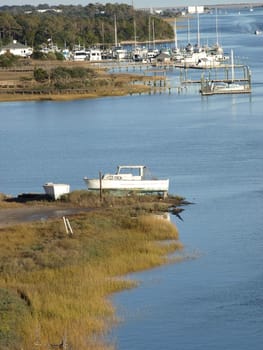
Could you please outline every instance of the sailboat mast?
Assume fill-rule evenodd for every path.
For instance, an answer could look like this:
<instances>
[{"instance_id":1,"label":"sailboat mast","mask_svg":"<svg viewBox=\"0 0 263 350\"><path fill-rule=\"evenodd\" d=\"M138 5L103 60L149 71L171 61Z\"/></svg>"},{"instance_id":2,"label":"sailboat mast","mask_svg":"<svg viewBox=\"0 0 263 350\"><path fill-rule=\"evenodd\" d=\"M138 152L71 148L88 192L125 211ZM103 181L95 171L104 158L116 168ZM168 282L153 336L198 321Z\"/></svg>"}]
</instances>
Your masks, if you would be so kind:
<instances>
[{"instance_id":1,"label":"sailboat mast","mask_svg":"<svg viewBox=\"0 0 263 350\"><path fill-rule=\"evenodd\" d=\"M154 19L153 17L152 25L152 29L153 33L152 38L153 36L153 47L155 50L155 24Z\"/></svg>"},{"instance_id":2,"label":"sailboat mast","mask_svg":"<svg viewBox=\"0 0 263 350\"><path fill-rule=\"evenodd\" d=\"M148 49L150 49L151 37L151 16L149 16L148 29L148 37L149 35L148 40Z\"/></svg>"},{"instance_id":3,"label":"sailboat mast","mask_svg":"<svg viewBox=\"0 0 263 350\"><path fill-rule=\"evenodd\" d=\"M137 38L136 25L135 12L134 7L133 0L132 1L133 17L134 34L134 45L135 49L137 45Z\"/></svg>"},{"instance_id":4,"label":"sailboat mast","mask_svg":"<svg viewBox=\"0 0 263 350\"><path fill-rule=\"evenodd\" d=\"M200 30L199 17L199 13L197 9L197 44L199 49L200 45Z\"/></svg>"},{"instance_id":5,"label":"sailboat mast","mask_svg":"<svg viewBox=\"0 0 263 350\"><path fill-rule=\"evenodd\" d=\"M216 45L219 46L218 30L218 19L217 12L217 8L215 9L216 19Z\"/></svg>"},{"instance_id":6,"label":"sailboat mast","mask_svg":"<svg viewBox=\"0 0 263 350\"><path fill-rule=\"evenodd\" d=\"M234 60L233 49L231 49L231 78L233 83L235 79L234 64Z\"/></svg>"},{"instance_id":7,"label":"sailboat mast","mask_svg":"<svg viewBox=\"0 0 263 350\"><path fill-rule=\"evenodd\" d=\"M187 38L189 44L190 42L190 20L188 16L188 23Z\"/></svg>"},{"instance_id":8,"label":"sailboat mast","mask_svg":"<svg viewBox=\"0 0 263 350\"><path fill-rule=\"evenodd\" d=\"M118 45L117 32L117 24L116 15L114 15L114 22L115 36L115 47L119 46Z\"/></svg>"},{"instance_id":9,"label":"sailboat mast","mask_svg":"<svg viewBox=\"0 0 263 350\"><path fill-rule=\"evenodd\" d=\"M176 51L178 47L177 38L177 32L176 23L176 19L175 17L174 26L174 33L175 47Z\"/></svg>"},{"instance_id":10,"label":"sailboat mast","mask_svg":"<svg viewBox=\"0 0 263 350\"><path fill-rule=\"evenodd\" d=\"M136 49L137 44L137 40L136 25L136 21L134 16L134 45Z\"/></svg>"}]
</instances>

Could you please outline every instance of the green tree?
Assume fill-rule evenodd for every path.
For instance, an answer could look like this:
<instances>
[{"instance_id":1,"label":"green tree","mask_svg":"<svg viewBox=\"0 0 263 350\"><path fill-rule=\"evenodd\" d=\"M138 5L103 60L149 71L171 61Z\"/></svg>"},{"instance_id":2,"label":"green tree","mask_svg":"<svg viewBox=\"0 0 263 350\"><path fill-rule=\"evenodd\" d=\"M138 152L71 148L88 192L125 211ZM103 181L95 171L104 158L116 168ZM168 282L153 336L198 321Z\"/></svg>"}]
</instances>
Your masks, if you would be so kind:
<instances>
[{"instance_id":1,"label":"green tree","mask_svg":"<svg viewBox=\"0 0 263 350\"><path fill-rule=\"evenodd\" d=\"M66 46L72 48L77 44L86 45L84 46L100 43L108 44L110 45L114 44L114 19L116 15L117 21L118 41L130 40L134 40L134 22L136 22L137 37L138 41L146 41L149 37L149 15L143 11L136 11L133 7L126 4L108 4L104 5L95 3L83 7L79 5L75 6L59 6L60 13L50 11L43 13L38 13L33 6L27 8L33 10L29 15L24 12L27 7L22 7L17 6L0 8L0 34L0 38L4 45L13 39L17 39L22 42L26 42L35 48L39 47L49 39L60 47ZM174 37L173 28L161 18L153 17L155 24L155 39L169 39ZM39 8L48 8L45 4L38 7Z\"/></svg>"}]
</instances>

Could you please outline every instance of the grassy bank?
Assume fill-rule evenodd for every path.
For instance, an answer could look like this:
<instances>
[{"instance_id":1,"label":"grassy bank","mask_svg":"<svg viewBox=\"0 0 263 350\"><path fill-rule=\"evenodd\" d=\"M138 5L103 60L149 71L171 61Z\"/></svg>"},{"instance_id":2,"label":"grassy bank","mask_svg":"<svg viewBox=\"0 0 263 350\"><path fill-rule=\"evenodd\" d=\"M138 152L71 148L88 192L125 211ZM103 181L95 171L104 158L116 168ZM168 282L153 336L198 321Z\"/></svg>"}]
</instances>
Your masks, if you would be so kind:
<instances>
[{"instance_id":1,"label":"grassy bank","mask_svg":"<svg viewBox=\"0 0 263 350\"><path fill-rule=\"evenodd\" d=\"M156 81L160 81L164 80L164 76L147 76L140 74L121 73L113 74L109 74L105 68L101 68L94 66L88 62L83 62L37 61L31 60L29 65L10 68L8 70L0 69L0 102L9 101L64 101L76 99L80 99L95 98L109 96L122 96L132 94L150 93L152 88L148 85L154 85ZM45 79L40 80L36 73L39 69L46 74Z\"/></svg>"},{"instance_id":2,"label":"grassy bank","mask_svg":"<svg viewBox=\"0 0 263 350\"><path fill-rule=\"evenodd\" d=\"M107 90L103 90L94 92L86 93L87 92L81 93L75 92L67 93L53 93L47 94L42 93L40 94L32 93L22 94L24 93L4 94L6 93L0 94L0 102L4 102L27 101L67 101L85 99L90 99L104 97L124 96L128 95L148 93L151 91L149 87L144 86L127 86L121 89Z\"/></svg>"},{"instance_id":3,"label":"grassy bank","mask_svg":"<svg viewBox=\"0 0 263 350\"><path fill-rule=\"evenodd\" d=\"M178 240L178 230L170 222L149 214L166 208L179 199L169 198L166 203L155 196L140 198L131 196L123 198L107 196L101 202L97 196L83 191L74 193L67 197L62 204L69 203L73 205L86 207L91 205L97 209L84 214L80 214L70 218L70 222L73 229L73 235L66 234L62 219L20 225L1 229L0 266L1 271L0 284L0 349L50 349L50 344L57 345L63 341L68 344L68 349L105 349L111 347L102 344L96 340L95 335L103 335L112 323L116 322L114 309L107 298L111 293L133 287L135 283L119 277L128 273L150 268L169 262L167 254L183 247ZM169 240L168 244L159 244L165 240Z\"/></svg>"}]
</instances>

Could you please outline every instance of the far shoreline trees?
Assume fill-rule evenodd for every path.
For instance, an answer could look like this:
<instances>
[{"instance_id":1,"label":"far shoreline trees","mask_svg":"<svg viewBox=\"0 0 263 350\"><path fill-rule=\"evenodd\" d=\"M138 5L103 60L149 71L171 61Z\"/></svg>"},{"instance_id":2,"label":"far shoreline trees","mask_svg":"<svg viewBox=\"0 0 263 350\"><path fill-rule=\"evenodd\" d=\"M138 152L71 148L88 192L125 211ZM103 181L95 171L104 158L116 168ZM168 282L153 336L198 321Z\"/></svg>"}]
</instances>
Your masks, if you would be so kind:
<instances>
[{"instance_id":1,"label":"far shoreline trees","mask_svg":"<svg viewBox=\"0 0 263 350\"><path fill-rule=\"evenodd\" d=\"M0 7L0 46L3 46L15 40L31 46L35 49L39 48L46 43L51 42L61 48L67 47L71 49L77 45L84 47L95 45L109 46L115 44L115 18L116 16L118 42L127 41L136 41L140 42L152 40L153 36L157 40L172 39L174 34L171 26L161 18L157 16L153 16L146 12L135 10L132 6L125 4L108 4L104 5L96 3L85 6L62 6L64 5L48 7L50 5L43 4L36 7L27 5L25 6L4 6Z\"/></svg>"}]
</instances>

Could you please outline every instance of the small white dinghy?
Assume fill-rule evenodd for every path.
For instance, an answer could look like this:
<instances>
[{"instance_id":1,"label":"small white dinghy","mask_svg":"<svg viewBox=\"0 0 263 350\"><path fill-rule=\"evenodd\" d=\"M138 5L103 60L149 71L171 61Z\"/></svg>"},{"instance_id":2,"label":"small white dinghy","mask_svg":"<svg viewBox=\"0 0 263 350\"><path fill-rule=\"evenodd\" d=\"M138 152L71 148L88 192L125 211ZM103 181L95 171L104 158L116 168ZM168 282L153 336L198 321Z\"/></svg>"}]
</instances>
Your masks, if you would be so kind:
<instances>
[{"instance_id":1,"label":"small white dinghy","mask_svg":"<svg viewBox=\"0 0 263 350\"><path fill-rule=\"evenodd\" d=\"M68 184L56 184L51 182L47 182L49 183L44 184L43 187L45 191L46 195L47 195L53 199L58 200L62 195L67 194L70 192L70 185Z\"/></svg>"}]
</instances>

